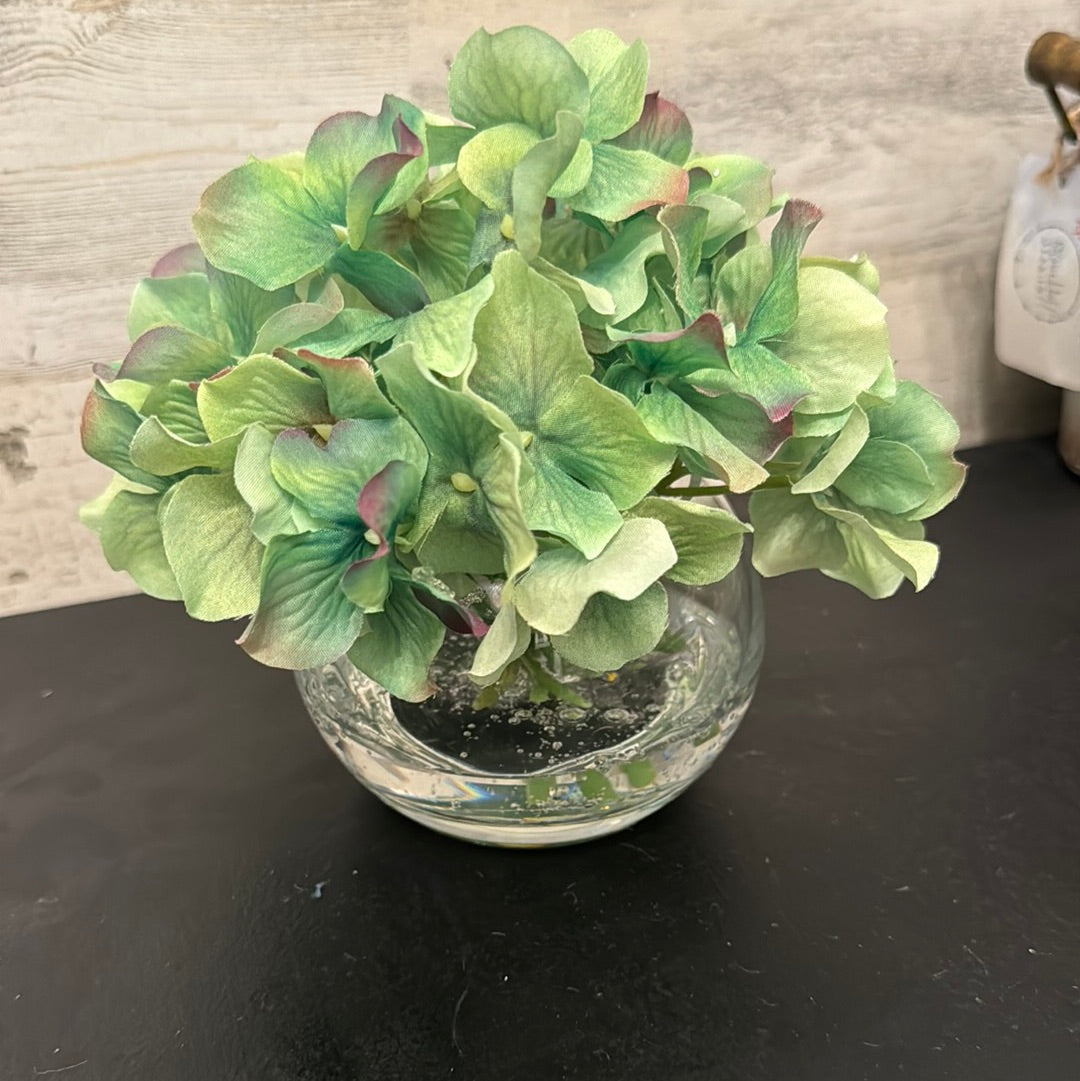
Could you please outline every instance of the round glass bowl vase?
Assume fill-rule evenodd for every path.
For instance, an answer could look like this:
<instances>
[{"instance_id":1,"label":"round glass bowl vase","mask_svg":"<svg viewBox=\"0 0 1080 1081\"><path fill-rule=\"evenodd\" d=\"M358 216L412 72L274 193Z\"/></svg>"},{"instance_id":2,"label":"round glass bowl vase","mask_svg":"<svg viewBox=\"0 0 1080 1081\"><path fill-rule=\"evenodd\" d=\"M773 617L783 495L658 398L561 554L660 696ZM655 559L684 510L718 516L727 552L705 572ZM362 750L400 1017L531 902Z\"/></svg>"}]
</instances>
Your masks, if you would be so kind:
<instances>
[{"instance_id":1,"label":"round glass bowl vase","mask_svg":"<svg viewBox=\"0 0 1080 1081\"><path fill-rule=\"evenodd\" d=\"M476 640L449 634L431 672L439 692L416 705L395 699L342 658L333 664L296 673L302 699L324 738L352 774L388 805L434 830L474 842L513 847L549 846L584 841L625 828L674 799L708 768L731 737L751 702L764 647L764 618L758 579L745 557L733 573L714 585L693 588L669 586L669 626L656 651L610 674L575 671L540 650L533 654L576 699L533 702L523 677L490 708L475 708L478 689L467 677Z\"/></svg>"}]
</instances>

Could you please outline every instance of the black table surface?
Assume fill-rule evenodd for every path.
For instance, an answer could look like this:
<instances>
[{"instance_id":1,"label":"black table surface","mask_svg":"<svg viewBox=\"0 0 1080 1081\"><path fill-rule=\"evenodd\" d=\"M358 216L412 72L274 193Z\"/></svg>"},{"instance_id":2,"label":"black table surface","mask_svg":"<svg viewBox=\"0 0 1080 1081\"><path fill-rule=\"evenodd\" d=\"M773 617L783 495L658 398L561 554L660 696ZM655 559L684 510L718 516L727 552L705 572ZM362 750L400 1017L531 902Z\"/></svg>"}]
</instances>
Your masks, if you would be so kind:
<instances>
[{"instance_id":1,"label":"black table surface","mask_svg":"<svg viewBox=\"0 0 1080 1081\"><path fill-rule=\"evenodd\" d=\"M945 550L939 577L927 592L876 602L809 573L766 583L770 643L758 693L743 726L711 772L673 805L625 833L578 847L528 852L478 848L430 833L384 808L341 769L305 715L289 674L261 668L230 643L237 627L196 625L176 605L131 598L0 620L0 1081L56 1076L66 1081L424 1081L428 1078L617 1081L803 1081L884 1078L1073 1081L1080 1076L1080 491L1047 441L975 450L967 491L931 528Z\"/></svg>"}]
</instances>

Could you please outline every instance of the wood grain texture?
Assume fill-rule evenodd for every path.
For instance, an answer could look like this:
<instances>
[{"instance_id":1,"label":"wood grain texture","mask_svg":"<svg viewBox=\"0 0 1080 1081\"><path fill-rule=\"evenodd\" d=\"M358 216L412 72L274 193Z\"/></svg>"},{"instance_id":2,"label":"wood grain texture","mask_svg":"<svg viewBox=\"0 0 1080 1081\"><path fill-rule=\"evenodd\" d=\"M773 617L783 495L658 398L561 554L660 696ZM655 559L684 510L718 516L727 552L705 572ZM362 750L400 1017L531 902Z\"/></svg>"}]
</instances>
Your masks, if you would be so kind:
<instances>
[{"instance_id":1,"label":"wood grain texture","mask_svg":"<svg viewBox=\"0 0 1080 1081\"><path fill-rule=\"evenodd\" d=\"M1054 127L1039 93L1023 80L1026 45L1043 29L1077 30L1073 6L1060 0L916 0L883 9L852 0L728 0L717 4L525 3L520 0L464 0L452 10L432 0L409 0L400 7L370 0L202 0L0 0L0 615L131 591L127 579L110 573L75 517L75 508L102 485L103 471L80 455L75 424L92 365L124 351L124 315L131 288L162 251L189 238L189 217L206 183L250 154L270 154L301 146L318 120L342 108L375 109L383 91L404 92L428 108L445 109L445 72L453 53L472 29L535 21L561 37L593 24L647 39L653 59L652 85L688 108L700 147L748 153L779 164L778 186L819 202L828 215L812 240L812 251L842 254L868 249L882 271L898 367L939 393L960 419L966 445L1052 429L1057 392L997 364L992 353L993 271L1002 218L1020 154L1046 148Z\"/></svg>"}]
</instances>

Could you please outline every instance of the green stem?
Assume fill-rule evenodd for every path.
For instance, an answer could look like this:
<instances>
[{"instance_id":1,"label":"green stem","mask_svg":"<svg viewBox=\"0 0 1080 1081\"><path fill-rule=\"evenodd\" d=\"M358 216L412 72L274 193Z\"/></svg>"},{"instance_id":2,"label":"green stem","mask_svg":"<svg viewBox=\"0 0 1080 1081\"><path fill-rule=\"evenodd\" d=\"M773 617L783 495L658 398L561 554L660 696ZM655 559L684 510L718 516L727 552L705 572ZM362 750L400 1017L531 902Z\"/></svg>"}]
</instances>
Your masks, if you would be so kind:
<instances>
[{"instance_id":1,"label":"green stem","mask_svg":"<svg viewBox=\"0 0 1080 1081\"><path fill-rule=\"evenodd\" d=\"M700 486L686 486L675 488L656 488L656 495L663 496L689 498L701 496L719 496L729 494L730 490L725 486L714 486L702 485Z\"/></svg>"},{"instance_id":2,"label":"green stem","mask_svg":"<svg viewBox=\"0 0 1080 1081\"><path fill-rule=\"evenodd\" d=\"M433 182L429 182L425 189L421 189L420 201L424 203L435 201L459 190L462 185L456 167Z\"/></svg>"},{"instance_id":3,"label":"green stem","mask_svg":"<svg viewBox=\"0 0 1080 1081\"><path fill-rule=\"evenodd\" d=\"M668 474L657 484L656 489L658 490L670 487L675 481L689 474L689 471L677 457Z\"/></svg>"},{"instance_id":4,"label":"green stem","mask_svg":"<svg viewBox=\"0 0 1080 1081\"><path fill-rule=\"evenodd\" d=\"M661 496L691 498L702 496L721 496L731 494L731 489L724 485L693 485L677 487L668 486L667 477L655 490L655 494ZM754 491L770 489L781 489L790 487L790 479L780 476L770 477L752 490Z\"/></svg>"}]
</instances>

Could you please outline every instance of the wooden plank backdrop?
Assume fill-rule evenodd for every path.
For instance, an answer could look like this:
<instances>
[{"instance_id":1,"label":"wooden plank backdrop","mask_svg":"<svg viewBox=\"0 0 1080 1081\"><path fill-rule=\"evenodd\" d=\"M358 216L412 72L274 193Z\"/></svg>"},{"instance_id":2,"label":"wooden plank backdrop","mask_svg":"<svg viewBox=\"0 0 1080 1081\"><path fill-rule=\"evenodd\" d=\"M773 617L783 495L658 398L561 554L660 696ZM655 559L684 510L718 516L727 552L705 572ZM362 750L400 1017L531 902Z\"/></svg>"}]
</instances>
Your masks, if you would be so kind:
<instances>
[{"instance_id":1,"label":"wooden plank backdrop","mask_svg":"<svg viewBox=\"0 0 1080 1081\"><path fill-rule=\"evenodd\" d=\"M376 109L383 91L403 93L431 109L445 109L445 74L451 56L472 29L533 21L561 37L596 24L650 44L653 84L689 110L700 148L749 153L778 165L778 186L821 203L827 214L810 250L842 255L868 249L882 271L899 369L927 383L958 414L967 445L1051 429L1057 398L1052 390L996 364L992 351L992 274L1003 213L1020 154L1048 147L1054 128L1040 92L1026 84L1021 66L1028 43L1043 29L1077 30L1075 8L1064 0L919 0L871 5L862 0L724 0L712 4L482 0L400 0L0 0L0 615L130 592L132 583L108 569L74 512L104 484L105 471L82 457L75 428L91 365L123 354L126 298L158 254L189 238L188 220L206 183L245 158L302 147L317 121L340 108Z\"/></svg>"}]
</instances>

